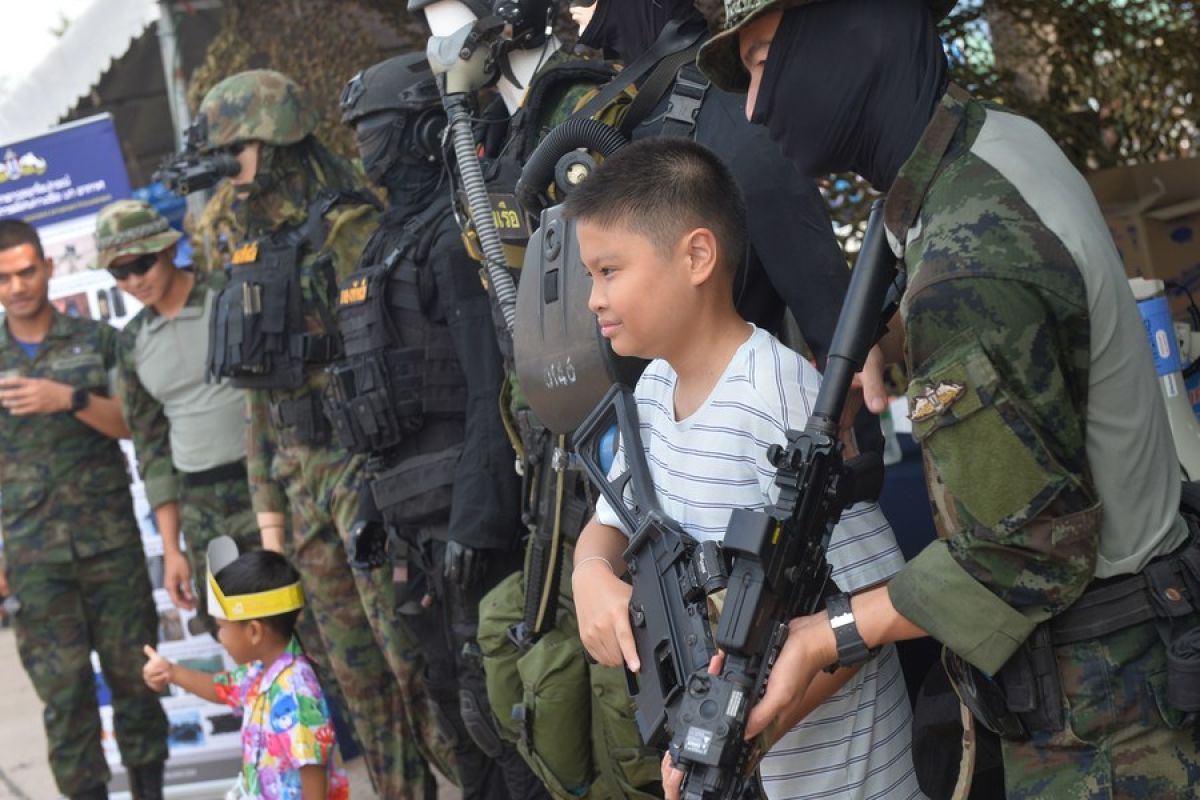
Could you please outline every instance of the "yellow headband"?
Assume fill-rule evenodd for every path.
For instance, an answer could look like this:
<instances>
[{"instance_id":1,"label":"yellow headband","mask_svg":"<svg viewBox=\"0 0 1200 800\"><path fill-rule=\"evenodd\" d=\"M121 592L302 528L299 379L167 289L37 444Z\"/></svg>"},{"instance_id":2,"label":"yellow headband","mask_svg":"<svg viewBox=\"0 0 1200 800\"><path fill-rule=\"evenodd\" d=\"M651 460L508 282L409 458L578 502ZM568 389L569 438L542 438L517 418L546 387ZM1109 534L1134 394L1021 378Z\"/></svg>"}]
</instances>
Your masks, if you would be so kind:
<instances>
[{"instance_id":1,"label":"yellow headband","mask_svg":"<svg viewBox=\"0 0 1200 800\"><path fill-rule=\"evenodd\" d=\"M224 594L215 578L216 574L238 557L236 544L230 537L222 536L211 541L208 550L208 569L207 580L209 588L207 606L208 614L214 618L230 621L245 621L278 615L301 609L304 604L304 594L299 582L261 592L228 596Z\"/></svg>"}]
</instances>

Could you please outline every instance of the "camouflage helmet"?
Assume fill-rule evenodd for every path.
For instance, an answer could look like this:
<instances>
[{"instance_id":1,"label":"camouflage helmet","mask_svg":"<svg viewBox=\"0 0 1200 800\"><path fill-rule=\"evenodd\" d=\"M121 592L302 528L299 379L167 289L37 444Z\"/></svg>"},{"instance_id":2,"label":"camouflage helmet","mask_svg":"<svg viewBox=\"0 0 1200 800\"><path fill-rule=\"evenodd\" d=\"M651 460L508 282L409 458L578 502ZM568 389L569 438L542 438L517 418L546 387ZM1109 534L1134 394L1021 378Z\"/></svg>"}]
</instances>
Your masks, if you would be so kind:
<instances>
[{"instance_id":1,"label":"camouflage helmet","mask_svg":"<svg viewBox=\"0 0 1200 800\"><path fill-rule=\"evenodd\" d=\"M118 257L130 255L157 254L178 242L182 234L170 227L166 219L152 206L144 201L128 199L114 202L104 206L98 214L95 234L98 256L94 269L107 269Z\"/></svg>"},{"instance_id":2,"label":"camouflage helmet","mask_svg":"<svg viewBox=\"0 0 1200 800\"><path fill-rule=\"evenodd\" d=\"M259 69L242 72L224 79L211 89L200 104L197 122L204 129L199 137L201 150L224 147L247 141L259 141L269 145L284 146L296 143L313 133L319 118L303 89L287 76L272 70Z\"/></svg>"},{"instance_id":3,"label":"camouflage helmet","mask_svg":"<svg viewBox=\"0 0 1200 800\"><path fill-rule=\"evenodd\" d=\"M725 20L721 31L702 45L697 60L697 65L719 89L731 92L746 93L749 87L749 76L742 63L737 32L766 13L807 5L818 2L836 2L836 0L724 0ZM957 0L928 0L935 22L940 21L951 11Z\"/></svg>"}]
</instances>

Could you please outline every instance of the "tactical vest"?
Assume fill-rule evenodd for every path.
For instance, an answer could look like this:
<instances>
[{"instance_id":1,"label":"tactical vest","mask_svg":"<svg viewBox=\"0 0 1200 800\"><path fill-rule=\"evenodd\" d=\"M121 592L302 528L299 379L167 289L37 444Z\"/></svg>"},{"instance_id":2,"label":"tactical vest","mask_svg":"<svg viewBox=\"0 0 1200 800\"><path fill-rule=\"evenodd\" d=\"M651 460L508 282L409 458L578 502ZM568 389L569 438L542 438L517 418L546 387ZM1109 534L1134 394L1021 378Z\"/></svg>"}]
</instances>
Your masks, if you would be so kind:
<instances>
[{"instance_id":1,"label":"tactical vest","mask_svg":"<svg viewBox=\"0 0 1200 800\"><path fill-rule=\"evenodd\" d=\"M303 385L306 365L328 363L341 353L341 345L331 316L323 303L309 296L315 286L326 286L330 295L335 281L332 260L325 255L304 263L309 250L319 250L324 241L324 216L341 197L325 191L314 200L308 222L242 244L233 252L228 282L216 298L210 325L208 374L211 379L229 378L233 387L251 389L295 389ZM306 311L315 310L323 322L324 333L311 333L306 330Z\"/></svg>"},{"instance_id":2,"label":"tactical vest","mask_svg":"<svg viewBox=\"0 0 1200 800\"><path fill-rule=\"evenodd\" d=\"M344 348L344 358L326 370L330 378L323 397L325 410L340 444L352 452L373 456L372 489L378 508L395 524L418 524L449 512L454 470L465 434L467 386L446 322L438 309L433 275L427 264L440 224L451 211L445 201L406 221L402 233L380 247L368 246L365 266L347 277L338 287L336 317ZM417 463L417 473L408 468Z\"/></svg>"}]
</instances>

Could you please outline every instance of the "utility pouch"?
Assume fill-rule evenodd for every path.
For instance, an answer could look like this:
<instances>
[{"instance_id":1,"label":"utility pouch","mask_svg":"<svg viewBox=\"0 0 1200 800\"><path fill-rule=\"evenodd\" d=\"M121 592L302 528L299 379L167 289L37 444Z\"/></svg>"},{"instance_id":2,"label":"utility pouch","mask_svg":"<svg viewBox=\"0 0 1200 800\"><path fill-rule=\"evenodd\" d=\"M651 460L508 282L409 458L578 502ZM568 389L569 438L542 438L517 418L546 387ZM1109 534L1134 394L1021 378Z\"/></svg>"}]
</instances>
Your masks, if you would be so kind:
<instances>
[{"instance_id":1,"label":"utility pouch","mask_svg":"<svg viewBox=\"0 0 1200 800\"><path fill-rule=\"evenodd\" d=\"M1175 638L1168 648L1167 657L1167 702L1171 708L1184 713L1200 712L1200 627L1196 627Z\"/></svg>"},{"instance_id":2,"label":"utility pouch","mask_svg":"<svg viewBox=\"0 0 1200 800\"><path fill-rule=\"evenodd\" d=\"M271 402L269 406L269 417L282 445L286 447L303 446L320 446L328 443L331 437L331 426L323 411L318 395L314 392L307 392L297 397Z\"/></svg>"},{"instance_id":3,"label":"utility pouch","mask_svg":"<svg viewBox=\"0 0 1200 800\"><path fill-rule=\"evenodd\" d=\"M376 503L389 525L416 526L444 517L451 507L455 469L463 453L461 444L443 450L406 459L396 466L381 472L372 480L371 489Z\"/></svg>"},{"instance_id":4,"label":"utility pouch","mask_svg":"<svg viewBox=\"0 0 1200 800\"><path fill-rule=\"evenodd\" d=\"M1007 699L1008 710L1019 715L1028 731L1063 731L1064 721L1061 685L1053 649L1053 643L1049 626L1040 624L998 673L997 677Z\"/></svg>"}]
</instances>

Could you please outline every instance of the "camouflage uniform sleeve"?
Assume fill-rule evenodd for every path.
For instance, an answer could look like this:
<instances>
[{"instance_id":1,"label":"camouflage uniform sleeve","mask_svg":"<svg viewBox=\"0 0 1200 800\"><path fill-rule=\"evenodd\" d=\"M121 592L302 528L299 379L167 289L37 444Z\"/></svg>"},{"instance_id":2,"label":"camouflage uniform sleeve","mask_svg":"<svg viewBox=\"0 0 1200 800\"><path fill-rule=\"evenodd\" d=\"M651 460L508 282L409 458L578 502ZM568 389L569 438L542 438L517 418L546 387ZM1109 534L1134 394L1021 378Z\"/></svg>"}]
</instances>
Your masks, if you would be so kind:
<instances>
[{"instance_id":1,"label":"camouflage uniform sleeve","mask_svg":"<svg viewBox=\"0 0 1200 800\"><path fill-rule=\"evenodd\" d=\"M267 393L259 390L249 390L245 392L247 400L247 448L246 463L253 510L257 513L274 512L284 512L287 507L286 497L282 486L271 477L271 465L274 457L275 447L269 416Z\"/></svg>"},{"instance_id":2,"label":"camouflage uniform sleeve","mask_svg":"<svg viewBox=\"0 0 1200 800\"><path fill-rule=\"evenodd\" d=\"M930 494L942 538L928 546L891 581L888 589L896 610L981 670L993 675L1038 624L1072 604L1092 578L1099 539L1100 508L1087 469L1084 429L1088 356L1087 311L1057 296L1018 281L962 276L929 284L906 301L907 351L913 374L908 396L914 436L922 445Z\"/></svg>"},{"instance_id":3,"label":"camouflage uniform sleeve","mask_svg":"<svg viewBox=\"0 0 1200 800\"><path fill-rule=\"evenodd\" d=\"M137 458L139 471L144 482L147 499L152 509L167 503L178 501L178 481L169 444L169 424L162 406L142 385L136 371L136 329L120 338L117 377L117 389L125 419L129 427Z\"/></svg>"}]
</instances>

